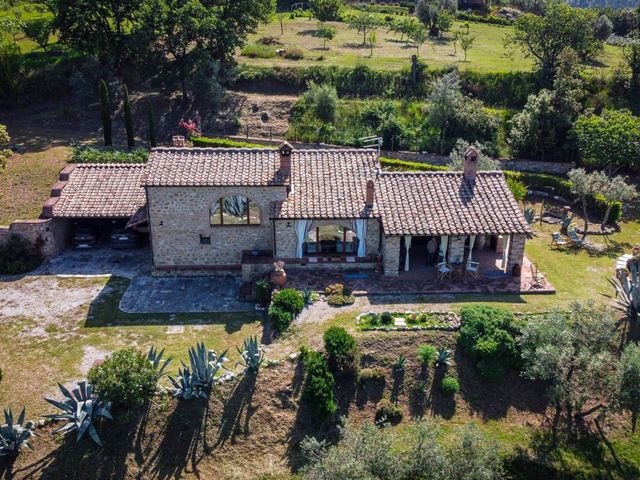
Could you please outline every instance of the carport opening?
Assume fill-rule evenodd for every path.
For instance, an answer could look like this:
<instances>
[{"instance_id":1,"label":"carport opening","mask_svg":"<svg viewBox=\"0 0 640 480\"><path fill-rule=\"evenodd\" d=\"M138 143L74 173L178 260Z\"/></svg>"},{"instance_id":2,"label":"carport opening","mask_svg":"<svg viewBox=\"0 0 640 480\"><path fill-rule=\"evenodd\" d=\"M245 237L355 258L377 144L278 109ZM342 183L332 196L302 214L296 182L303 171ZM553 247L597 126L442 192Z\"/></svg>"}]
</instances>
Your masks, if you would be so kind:
<instances>
[{"instance_id":1,"label":"carport opening","mask_svg":"<svg viewBox=\"0 0 640 480\"><path fill-rule=\"evenodd\" d=\"M76 247L78 243L78 237L83 238L83 234L90 233L95 237L96 246L110 246L112 242L112 234L120 232L135 233L137 246L143 246L149 244L149 236L148 232L131 229L125 229L130 218L75 218L69 220L69 236L66 243L70 247Z\"/></svg>"}]
</instances>

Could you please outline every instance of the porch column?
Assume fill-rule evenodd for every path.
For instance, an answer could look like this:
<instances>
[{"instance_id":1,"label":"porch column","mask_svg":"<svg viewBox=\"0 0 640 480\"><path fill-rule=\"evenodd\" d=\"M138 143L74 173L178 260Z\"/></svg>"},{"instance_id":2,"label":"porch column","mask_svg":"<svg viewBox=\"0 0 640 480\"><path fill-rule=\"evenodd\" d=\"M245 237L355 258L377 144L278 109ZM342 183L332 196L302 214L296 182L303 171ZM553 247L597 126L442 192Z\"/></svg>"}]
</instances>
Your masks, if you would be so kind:
<instances>
[{"instance_id":1,"label":"porch column","mask_svg":"<svg viewBox=\"0 0 640 480\"><path fill-rule=\"evenodd\" d=\"M405 271L409 271L410 262L409 257L409 252L411 245L412 240L412 236L408 235L404 235L405 253L405 262L404 269Z\"/></svg>"},{"instance_id":2,"label":"porch column","mask_svg":"<svg viewBox=\"0 0 640 480\"><path fill-rule=\"evenodd\" d=\"M383 254L383 260L384 276L395 276L399 275L400 259L400 236L384 236L382 248Z\"/></svg>"},{"instance_id":3,"label":"porch column","mask_svg":"<svg viewBox=\"0 0 640 480\"><path fill-rule=\"evenodd\" d=\"M511 274L512 270L515 265L523 265L524 253L525 249L526 235L522 234L515 234L510 236L510 242L507 254L507 264L506 273Z\"/></svg>"},{"instance_id":4,"label":"porch column","mask_svg":"<svg viewBox=\"0 0 640 480\"><path fill-rule=\"evenodd\" d=\"M475 235L472 235L468 238L470 238L469 246L469 250L468 261L472 261L472 254L475 243L476 237Z\"/></svg>"}]
</instances>

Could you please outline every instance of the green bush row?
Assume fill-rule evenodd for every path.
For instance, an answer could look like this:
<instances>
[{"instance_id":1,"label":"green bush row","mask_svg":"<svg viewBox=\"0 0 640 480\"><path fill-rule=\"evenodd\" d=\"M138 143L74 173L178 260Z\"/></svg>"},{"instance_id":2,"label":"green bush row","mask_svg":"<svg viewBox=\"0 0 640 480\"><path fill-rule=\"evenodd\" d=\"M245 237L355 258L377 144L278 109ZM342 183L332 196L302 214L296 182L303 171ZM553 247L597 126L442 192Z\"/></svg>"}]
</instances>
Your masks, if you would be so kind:
<instances>
[{"instance_id":1,"label":"green bush row","mask_svg":"<svg viewBox=\"0 0 640 480\"><path fill-rule=\"evenodd\" d=\"M225 148L269 148L268 146L246 142L236 141L228 139L222 138L194 137L189 140L192 142L194 147Z\"/></svg>"},{"instance_id":2,"label":"green bush row","mask_svg":"<svg viewBox=\"0 0 640 480\"><path fill-rule=\"evenodd\" d=\"M512 21L506 18L495 15L490 14L485 16L476 14L471 12L466 12L460 11L457 13L457 17L459 20L475 22L489 24L508 26L512 25L514 23Z\"/></svg>"},{"instance_id":3,"label":"green bush row","mask_svg":"<svg viewBox=\"0 0 640 480\"><path fill-rule=\"evenodd\" d=\"M446 171L449 169L445 166L441 166L418 162L407 161L398 159L393 159L384 157L380 157L380 163L385 169L395 171Z\"/></svg>"},{"instance_id":4,"label":"green bush row","mask_svg":"<svg viewBox=\"0 0 640 480\"><path fill-rule=\"evenodd\" d=\"M129 152L116 150L110 147L79 147L74 148L70 163L146 163L148 158L149 152L143 148L138 148Z\"/></svg>"},{"instance_id":5,"label":"green bush row","mask_svg":"<svg viewBox=\"0 0 640 480\"><path fill-rule=\"evenodd\" d=\"M321 353L304 349L301 351L301 359L306 369L306 376L303 393L303 397L310 405L317 419L323 420L336 412L336 406L333 389L335 382L326 359Z\"/></svg>"}]
</instances>

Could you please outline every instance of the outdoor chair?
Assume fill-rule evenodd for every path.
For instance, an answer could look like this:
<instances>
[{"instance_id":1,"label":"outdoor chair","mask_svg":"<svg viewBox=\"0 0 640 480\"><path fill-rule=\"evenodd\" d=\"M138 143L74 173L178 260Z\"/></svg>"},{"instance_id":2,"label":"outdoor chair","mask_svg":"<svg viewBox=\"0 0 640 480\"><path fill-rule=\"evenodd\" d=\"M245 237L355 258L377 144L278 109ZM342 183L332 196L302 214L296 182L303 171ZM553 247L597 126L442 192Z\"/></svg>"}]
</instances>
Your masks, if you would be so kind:
<instances>
[{"instance_id":1,"label":"outdoor chair","mask_svg":"<svg viewBox=\"0 0 640 480\"><path fill-rule=\"evenodd\" d=\"M465 274L465 276L469 275L473 278L477 279L479 275L479 262L468 261L466 265Z\"/></svg>"},{"instance_id":2,"label":"outdoor chair","mask_svg":"<svg viewBox=\"0 0 640 480\"><path fill-rule=\"evenodd\" d=\"M585 243L585 241L579 237L575 231L576 230L570 230L568 233L570 243L577 246L583 246Z\"/></svg>"},{"instance_id":3,"label":"outdoor chair","mask_svg":"<svg viewBox=\"0 0 640 480\"><path fill-rule=\"evenodd\" d=\"M448 262L441 262L437 264L437 268L438 278L441 280L443 280L450 275L452 271L450 267L447 263Z\"/></svg>"},{"instance_id":4,"label":"outdoor chair","mask_svg":"<svg viewBox=\"0 0 640 480\"><path fill-rule=\"evenodd\" d=\"M552 236L552 240L550 245L553 247L554 246L558 247L567 245L567 241L562 239L560 232L555 232L551 234Z\"/></svg>"}]
</instances>

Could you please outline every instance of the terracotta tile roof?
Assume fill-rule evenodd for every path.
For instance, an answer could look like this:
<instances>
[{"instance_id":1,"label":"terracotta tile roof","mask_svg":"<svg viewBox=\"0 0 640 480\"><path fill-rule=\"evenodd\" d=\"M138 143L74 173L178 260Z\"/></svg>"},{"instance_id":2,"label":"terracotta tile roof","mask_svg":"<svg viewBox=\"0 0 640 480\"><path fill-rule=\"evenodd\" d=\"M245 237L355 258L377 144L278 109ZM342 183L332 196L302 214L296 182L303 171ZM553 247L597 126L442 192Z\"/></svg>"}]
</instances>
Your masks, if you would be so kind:
<instances>
[{"instance_id":1,"label":"terracotta tile roof","mask_svg":"<svg viewBox=\"0 0 640 480\"><path fill-rule=\"evenodd\" d=\"M50 200L52 217L132 217L146 202L145 190L142 183L146 168L146 164L78 164L71 165L64 170L68 172L68 180L57 193L58 197L53 196Z\"/></svg>"},{"instance_id":2,"label":"terracotta tile roof","mask_svg":"<svg viewBox=\"0 0 640 480\"><path fill-rule=\"evenodd\" d=\"M379 167L377 152L372 150L354 149L345 149L335 150L324 149L320 150L293 150L291 160L291 191L287 199L275 205L275 216L279 218L296 218L327 219L356 218L374 216L376 212L365 206L366 185L368 180L375 179L376 171Z\"/></svg>"},{"instance_id":3,"label":"terracotta tile roof","mask_svg":"<svg viewBox=\"0 0 640 480\"><path fill-rule=\"evenodd\" d=\"M146 185L151 186L255 186L284 185L286 181L279 173L279 152L275 149L223 148L156 148L151 151L148 163L149 167Z\"/></svg>"},{"instance_id":4,"label":"terracotta tile roof","mask_svg":"<svg viewBox=\"0 0 640 480\"><path fill-rule=\"evenodd\" d=\"M512 233L529 233L530 229L501 172L478 172L473 186L464 180L462 172L434 172L412 173L404 172L392 173L381 173L376 182L376 199L382 222L384 233L388 235L458 235Z\"/></svg>"}]
</instances>

